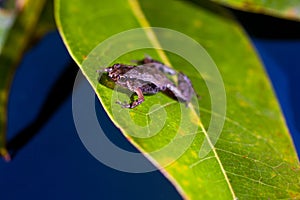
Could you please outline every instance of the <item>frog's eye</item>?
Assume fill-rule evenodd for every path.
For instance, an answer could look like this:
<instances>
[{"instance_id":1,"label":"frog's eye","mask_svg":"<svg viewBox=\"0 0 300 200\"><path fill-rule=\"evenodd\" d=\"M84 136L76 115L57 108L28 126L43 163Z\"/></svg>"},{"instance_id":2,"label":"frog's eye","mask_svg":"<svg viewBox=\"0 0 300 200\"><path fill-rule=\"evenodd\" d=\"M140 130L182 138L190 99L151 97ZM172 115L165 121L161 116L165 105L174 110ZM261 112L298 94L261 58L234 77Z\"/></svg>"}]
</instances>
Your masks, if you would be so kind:
<instances>
[{"instance_id":1,"label":"frog's eye","mask_svg":"<svg viewBox=\"0 0 300 200\"><path fill-rule=\"evenodd\" d=\"M110 67L106 68L102 71L107 72L111 72L112 70L112 68Z\"/></svg>"},{"instance_id":2,"label":"frog's eye","mask_svg":"<svg viewBox=\"0 0 300 200\"><path fill-rule=\"evenodd\" d=\"M121 82L125 82L127 79L128 78L122 75L119 76L119 81Z\"/></svg>"},{"instance_id":3,"label":"frog's eye","mask_svg":"<svg viewBox=\"0 0 300 200\"><path fill-rule=\"evenodd\" d=\"M113 67L116 68L116 69L121 67L121 64L117 63L118 64L114 64Z\"/></svg>"}]
</instances>

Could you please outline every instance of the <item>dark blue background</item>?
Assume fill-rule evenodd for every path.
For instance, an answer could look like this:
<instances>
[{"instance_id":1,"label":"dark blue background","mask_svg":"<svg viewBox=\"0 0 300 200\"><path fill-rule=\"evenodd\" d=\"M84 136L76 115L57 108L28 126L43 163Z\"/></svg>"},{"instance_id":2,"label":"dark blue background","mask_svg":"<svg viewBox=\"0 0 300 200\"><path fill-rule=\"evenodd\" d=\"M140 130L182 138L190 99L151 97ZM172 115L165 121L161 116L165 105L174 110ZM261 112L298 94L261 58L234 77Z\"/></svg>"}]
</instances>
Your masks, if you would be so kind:
<instances>
[{"instance_id":1,"label":"dark blue background","mask_svg":"<svg viewBox=\"0 0 300 200\"><path fill-rule=\"evenodd\" d=\"M12 87L9 103L8 146L14 158L12 162L6 163L1 159L0 164L0 199L7 199L102 199L181 199L171 184L158 172L139 174L130 174L117 171L102 165L90 155L82 144L76 132L74 125L71 106L71 91L77 68L71 60L57 32L49 34L25 56L16 74ZM298 86L300 82L300 36L294 33L297 28L299 29L299 23L289 22L268 17L250 14L250 18L258 17L261 23L265 19L267 24L273 23L269 29L265 25L264 30L249 22L249 14L236 12L238 19L244 24L262 59L271 79L299 153L300 147L300 107L298 103L300 99ZM99 116L110 132L114 135L112 139L129 148L133 149L110 122L98 103L97 107ZM281 31L280 26L286 27L286 31Z\"/></svg>"}]
</instances>

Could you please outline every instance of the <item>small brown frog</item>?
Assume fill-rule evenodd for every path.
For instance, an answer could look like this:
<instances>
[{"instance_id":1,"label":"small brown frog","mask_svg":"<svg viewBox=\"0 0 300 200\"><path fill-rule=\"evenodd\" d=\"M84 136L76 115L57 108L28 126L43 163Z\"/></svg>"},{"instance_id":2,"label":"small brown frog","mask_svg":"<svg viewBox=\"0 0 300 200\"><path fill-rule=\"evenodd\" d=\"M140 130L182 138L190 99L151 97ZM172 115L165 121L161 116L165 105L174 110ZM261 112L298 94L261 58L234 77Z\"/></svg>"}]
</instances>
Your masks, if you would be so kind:
<instances>
[{"instance_id":1,"label":"small brown frog","mask_svg":"<svg viewBox=\"0 0 300 200\"><path fill-rule=\"evenodd\" d=\"M132 65L119 64L114 64L113 66L105 68L103 71L108 73L108 77L118 85L128 89L133 92L137 93L138 99L130 103L126 103L116 102L126 108L133 108L137 106L143 102L144 98L143 94L154 94L160 91L164 92L171 96L176 98L179 101L188 104L195 93L190 80L184 73L178 72L158 61L154 60L150 57L146 56L143 60L137 61L138 66ZM169 79L167 75L172 76L177 75L177 86Z\"/></svg>"}]
</instances>

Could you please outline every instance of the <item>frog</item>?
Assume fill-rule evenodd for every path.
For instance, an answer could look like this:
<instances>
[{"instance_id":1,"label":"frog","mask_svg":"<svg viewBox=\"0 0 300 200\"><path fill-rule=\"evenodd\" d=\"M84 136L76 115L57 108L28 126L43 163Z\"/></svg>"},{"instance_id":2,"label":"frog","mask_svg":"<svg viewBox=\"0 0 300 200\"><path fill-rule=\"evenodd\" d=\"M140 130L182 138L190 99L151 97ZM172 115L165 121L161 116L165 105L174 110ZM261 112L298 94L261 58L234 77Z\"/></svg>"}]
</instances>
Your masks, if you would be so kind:
<instances>
[{"instance_id":1,"label":"frog","mask_svg":"<svg viewBox=\"0 0 300 200\"><path fill-rule=\"evenodd\" d=\"M153 59L149 56L146 56L144 59L136 61L134 65L130 65L118 63L112 65L100 71L100 73L103 72L107 73L108 77L117 85L127 89L131 91L139 97L136 100L132 99L132 102L126 103L119 102L115 102L119 104L124 108L128 108L132 109L141 104L145 101L144 94L155 94L159 92L163 92L175 99L186 104L186 107L195 93L194 89L190 80L184 73L178 72L170 67L159 61ZM177 84L174 83L168 76L177 76Z\"/></svg>"}]
</instances>

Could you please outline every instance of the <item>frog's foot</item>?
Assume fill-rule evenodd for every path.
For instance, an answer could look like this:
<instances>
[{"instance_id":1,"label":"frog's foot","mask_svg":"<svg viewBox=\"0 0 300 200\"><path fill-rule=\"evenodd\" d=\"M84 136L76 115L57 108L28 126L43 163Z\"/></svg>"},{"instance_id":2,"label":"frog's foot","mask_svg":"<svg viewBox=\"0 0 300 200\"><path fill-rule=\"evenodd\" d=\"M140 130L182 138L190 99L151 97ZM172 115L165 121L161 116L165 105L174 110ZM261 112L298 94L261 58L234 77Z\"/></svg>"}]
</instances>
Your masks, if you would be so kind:
<instances>
[{"instance_id":1,"label":"frog's foot","mask_svg":"<svg viewBox=\"0 0 300 200\"><path fill-rule=\"evenodd\" d=\"M122 108L131 108L131 104L125 102L117 101L115 102L120 105L121 105Z\"/></svg>"},{"instance_id":2,"label":"frog's foot","mask_svg":"<svg viewBox=\"0 0 300 200\"><path fill-rule=\"evenodd\" d=\"M144 102L144 97L141 89L140 88L136 88L138 89L135 89L136 94L138 95L138 99L133 101L134 102L127 104L129 103L123 103L119 101L115 102L120 105L124 108L130 108L130 109L134 108L139 105L143 102Z\"/></svg>"}]
</instances>

